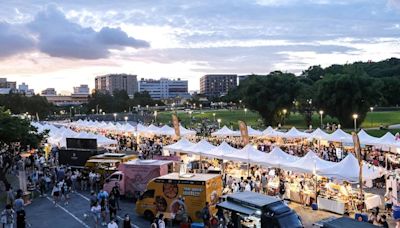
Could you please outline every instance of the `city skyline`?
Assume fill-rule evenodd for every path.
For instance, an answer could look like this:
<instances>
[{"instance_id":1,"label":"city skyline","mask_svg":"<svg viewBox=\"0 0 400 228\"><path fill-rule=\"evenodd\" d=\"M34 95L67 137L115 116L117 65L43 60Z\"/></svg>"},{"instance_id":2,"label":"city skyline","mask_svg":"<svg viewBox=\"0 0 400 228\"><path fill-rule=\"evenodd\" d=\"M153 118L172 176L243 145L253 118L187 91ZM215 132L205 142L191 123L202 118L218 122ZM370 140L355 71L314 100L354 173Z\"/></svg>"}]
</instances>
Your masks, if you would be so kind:
<instances>
[{"instance_id":1,"label":"city skyline","mask_svg":"<svg viewBox=\"0 0 400 228\"><path fill-rule=\"evenodd\" d=\"M111 3L107 1L73 1L51 4L44 0L28 1L16 1L6 0L0 10L0 76L18 84L24 82L37 92L52 86L61 93L72 92L73 85L86 84L93 89L95 76L113 73L124 73L136 75L140 78L149 78L158 79L162 77L173 79L179 78L189 81L189 90L199 90L200 78L207 74L247 74L256 73L265 74L274 70L279 70L299 73L312 65L320 65L325 66L357 61L377 61L392 57L400 57L399 35L400 29L400 0L390 0L371 1L365 0L346 1L342 0L308 0L304 1L292 0L214 1L188 2L184 1L158 2L123 2Z\"/></svg>"}]
</instances>

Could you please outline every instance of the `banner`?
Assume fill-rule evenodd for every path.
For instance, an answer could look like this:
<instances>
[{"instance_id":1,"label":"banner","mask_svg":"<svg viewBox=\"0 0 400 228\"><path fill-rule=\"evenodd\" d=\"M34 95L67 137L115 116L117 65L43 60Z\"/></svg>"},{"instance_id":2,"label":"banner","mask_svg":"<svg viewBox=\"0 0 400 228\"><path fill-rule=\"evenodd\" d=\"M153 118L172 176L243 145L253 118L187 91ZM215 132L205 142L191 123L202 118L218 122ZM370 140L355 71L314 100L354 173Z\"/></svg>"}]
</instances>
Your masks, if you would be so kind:
<instances>
[{"instance_id":1,"label":"banner","mask_svg":"<svg viewBox=\"0 0 400 228\"><path fill-rule=\"evenodd\" d=\"M359 138L356 132L352 132L352 138L353 140L355 153L357 157L359 165L359 179L360 191L360 195L363 195L363 175L362 171L363 167L363 161L361 151L360 143Z\"/></svg>"},{"instance_id":2,"label":"banner","mask_svg":"<svg viewBox=\"0 0 400 228\"><path fill-rule=\"evenodd\" d=\"M249 143L249 139L248 130L246 123L243 121L238 121L240 131L241 135L241 136L243 140L244 145L247 145Z\"/></svg>"},{"instance_id":3,"label":"banner","mask_svg":"<svg viewBox=\"0 0 400 228\"><path fill-rule=\"evenodd\" d=\"M180 137L180 127L178 117L174 114L172 114L172 121L176 136Z\"/></svg>"}]
</instances>

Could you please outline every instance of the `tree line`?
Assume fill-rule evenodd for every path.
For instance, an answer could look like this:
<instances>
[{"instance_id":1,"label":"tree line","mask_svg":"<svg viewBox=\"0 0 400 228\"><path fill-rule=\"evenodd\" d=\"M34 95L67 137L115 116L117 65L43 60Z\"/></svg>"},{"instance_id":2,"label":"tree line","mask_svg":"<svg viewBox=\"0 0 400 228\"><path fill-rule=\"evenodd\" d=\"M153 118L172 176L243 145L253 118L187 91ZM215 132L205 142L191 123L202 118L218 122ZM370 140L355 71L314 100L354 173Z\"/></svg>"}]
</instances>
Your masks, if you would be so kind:
<instances>
[{"instance_id":1,"label":"tree line","mask_svg":"<svg viewBox=\"0 0 400 228\"><path fill-rule=\"evenodd\" d=\"M352 64L334 65L324 68L320 66L313 66L304 71L298 76L291 73L287 73L279 71L272 72L267 75L252 75L242 81L236 89L231 90L222 100L238 102L241 100L246 107L259 113L266 125L275 125L282 122L282 116L291 111L295 111L303 114L306 125L311 124L311 117L313 113L323 110L325 115L337 118L340 124L345 127L351 127L353 123L352 114L358 114L358 122L362 123L371 107L380 106L398 106L400 102L400 59L392 58L379 62L356 62Z\"/></svg>"}]
</instances>

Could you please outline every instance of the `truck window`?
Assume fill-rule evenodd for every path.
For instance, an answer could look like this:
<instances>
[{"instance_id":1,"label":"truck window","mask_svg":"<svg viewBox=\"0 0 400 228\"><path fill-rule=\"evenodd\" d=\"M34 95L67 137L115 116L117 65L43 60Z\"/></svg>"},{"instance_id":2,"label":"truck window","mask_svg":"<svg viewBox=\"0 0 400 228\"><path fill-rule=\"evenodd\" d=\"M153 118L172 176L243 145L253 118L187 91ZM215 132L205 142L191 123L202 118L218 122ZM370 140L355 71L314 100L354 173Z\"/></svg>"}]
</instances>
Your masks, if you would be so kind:
<instances>
[{"instance_id":1,"label":"truck window","mask_svg":"<svg viewBox=\"0 0 400 228\"><path fill-rule=\"evenodd\" d=\"M120 181L122 176L123 175L117 174L112 174L114 175L110 176L109 180L112 181Z\"/></svg>"},{"instance_id":2,"label":"truck window","mask_svg":"<svg viewBox=\"0 0 400 228\"><path fill-rule=\"evenodd\" d=\"M143 200L145 198L154 198L155 190L149 190L145 191L142 195Z\"/></svg>"}]
</instances>

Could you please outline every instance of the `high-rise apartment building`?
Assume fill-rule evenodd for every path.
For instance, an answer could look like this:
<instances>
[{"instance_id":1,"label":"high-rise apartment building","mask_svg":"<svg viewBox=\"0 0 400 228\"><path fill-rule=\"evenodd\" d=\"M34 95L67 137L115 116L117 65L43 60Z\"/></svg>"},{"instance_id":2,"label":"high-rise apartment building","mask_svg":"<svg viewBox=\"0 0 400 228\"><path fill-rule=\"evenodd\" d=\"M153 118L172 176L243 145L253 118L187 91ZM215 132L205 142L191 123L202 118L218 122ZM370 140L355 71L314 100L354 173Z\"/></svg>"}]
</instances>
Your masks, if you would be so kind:
<instances>
[{"instance_id":1,"label":"high-rise apartment building","mask_svg":"<svg viewBox=\"0 0 400 228\"><path fill-rule=\"evenodd\" d=\"M14 90L16 90L16 82L14 81L7 81L7 78L0 78L0 88L8 88Z\"/></svg>"},{"instance_id":2,"label":"high-rise apartment building","mask_svg":"<svg viewBox=\"0 0 400 228\"><path fill-rule=\"evenodd\" d=\"M219 97L227 94L229 90L230 90L237 87L237 75L235 74L209 74L202 77L201 76L200 83L200 94L204 94L208 97Z\"/></svg>"},{"instance_id":3,"label":"high-rise apartment building","mask_svg":"<svg viewBox=\"0 0 400 228\"><path fill-rule=\"evenodd\" d=\"M175 98L188 98L191 96L188 92L188 80L181 80L179 77L177 80L173 80L165 78L162 78L158 80L150 79L144 79L142 78L139 82L139 91L142 92L147 91L153 99L159 100Z\"/></svg>"},{"instance_id":4,"label":"high-rise apartment building","mask_svg":"<svg viewBox=\"0 0 400 228\"><path fill-rule=\"evenodd\" d=\"M109 75L97 76L95 79L95 89L99 91L108 92L112 94L114 91L119 90L125 90L131 98L138 90L137 76L136 75L124 74L107 74Z\"/></svg>"},{"instance_id":5,"label":"high-rise apartment building","mask_svg":"<svg viewBox=\"0 0 400 228\"><path fill-rule=\"evenodd\" d=\"M18 85L18 92L22 94L25 94L26 96L30 96L34 95L34 91L33 89L29 89L29 88L28 84L27 84L23 82L22 84Z\"/></svg>"}]
</instances>

